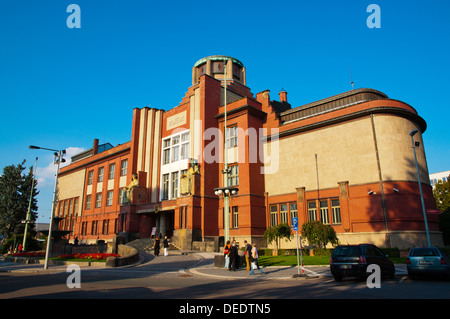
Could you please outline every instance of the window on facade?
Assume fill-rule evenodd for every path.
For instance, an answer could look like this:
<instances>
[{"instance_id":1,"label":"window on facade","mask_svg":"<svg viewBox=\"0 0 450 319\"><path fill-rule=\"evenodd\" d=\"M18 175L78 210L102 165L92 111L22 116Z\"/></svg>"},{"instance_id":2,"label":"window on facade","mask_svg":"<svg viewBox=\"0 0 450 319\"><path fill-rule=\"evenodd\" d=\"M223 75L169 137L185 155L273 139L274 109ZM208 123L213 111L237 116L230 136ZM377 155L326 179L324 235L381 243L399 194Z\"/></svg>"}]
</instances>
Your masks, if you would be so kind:
<instances>
[{"instance_id":1,"label":"window on facade","mask_svg":"<svg viewBox=\"0 0 450 319\"><path fill-rule=\"evenodd\" d=\"M112 206L113 202L113 191L111 190L107 192L106 206Z\"/></svg>"},{"instance_id":2,"label":"window on facade","mask_svg":"<svg viewBox=\"0 0 450 319\"><path fill-rule=\"evenodd\" d=\"M163 165L171 163L170 162L170 148L166 149L164 149L163 154Z\"/></svg>"},{"instance_id":3,"label":"window on facade","mask_svg":"<svg viewBox=\"0 0 450 319\"><path fill-rule=\"evenodd\" d=\"M64 211L63 215L64 213L63 217L66 217L68 214L68 202L67 199L64 203Z\"/></svg>"},{"instance_id":4,"label":"window on facade","mask_svg":"<svg viewBox=\"0 0 450 319\"><path fill-rule=\"evenodd\" d=\"M103 233L104 235L109 234L109 219L107 219L103 221L102 231L102 235Z\"/></svg>"},{"instance_id":5,"label":"window on facade","mask_svg":"<svg viewBox=\"0 0 450 319\"><path fill-rule=\"evenodd\" d=\"M228 179L228 182L229 186L234 186L239 185L239 166L237 165L232 165L234 166L229 166L230 172Z\"/></svg>"},{"instance_id":6,"label":"window on facade","mask_svg":"<svg viewBox=\"0 0 450 319\"><path fill-rule=\"evenodd\" d=\"M232 228L238 228L239 226L239 219L238 206L233 206L232 209Z\"/></svg>"},{"instance_id":7,"label":"window on facade","mask_svg":"<svg viewBox=\"0 0 450 319\"><path fill-rule=\"evenodd\" d=\"M179 221L180 225L180 229L184 229L187 228L187 208L189 207L185 206L180 206L180 219Z\"/></svg>"},{"instance_id":8,"label":"window on facade","mask_svg":"<svg viewBox=\"0 0 450 319\"><path fill-rule=\"evenodd\" d=\"M87 222L82 222L81 233L81 235L87 235Z\"/></svg>"},{"instance_id":9,"label":"window on facade","mask_svg":"<svg viewBox=\"0 0 450 319\"><path fill-rule=\"evenodd\" d=\"M171 162L177 162L179 159L179 145L176 145L172 147L172 157Z\"/></svg>"},{"instance_id":10,"label":"window on facade","mask_svg":"<svg viewBox=\"0 0 450 319\"><path fill-rule=\"evenodd\" d=\"M328 200L320 200L320 214L321 222L324 224L329 224L328 209Z\"/></svg>"},{"instance_id":11,"label":"window on facade","mask_svg":"<svg viewBox=\"0 0 450 319\"><path fill-rule=\"evenodd\" d=\"M126 176L127 174L127 172L128 160L125 160L121 161L121 169L120 176Z\"/></svg>"},{"instance_id":12,"label":"window on facade","mask_svg":"<svg viewBox=\"0 0 450 319\"><path fill-rule=\"evenodd\" d=\"M93 178L94 170L93 172L92 170L88 172L88 176L87 185L92 185L93 183Z\"/></svg>"},{"instance_id":13,"label":"window on facade","mask_svg":"<svg viewBox=\"0 0 450 319\"><path fill-rule=\"evenodd\" d=\"M93 235L97 235L97 234L98 228L97 230L98 225L98 221L93 221L91 227L91 234Z\"/></svg>"},{"instance_id":14,"label":"window on facade","mask_svg":"<svg viewBox=\"0 0 450 319\"><path fill-rule=\"evenodd\" d=\"M114 163L109 165L108 179L114 179L115 175L115 165Z\"/></svg>"},{"instance_id":15,"label":"window on facade","mask_svg":"<svg viewBox=\"0 0 450 319\"><path fill-rule=\"evenodd\" d=\"M75 198L74 203L74 211L73 209L74 216L77 216L78 212L78 203L79 199L77 198Z\"/></svg>"},{"instance_id":16,"label":"window on facade","mask_svg":"<svg viewBox=\"0 0 450 319\"><path fill-rule=\"evenodd\" d=\"M288 224L288 215L287 204L281 204L280 207L280 223L284 223Z\"/></svg>"},{"instance_id":17,"label":"window on facade","mask_svg":"<svg viewBox=\"0 0 450 319\"><path fill-rule=\"evenodd\" d=\"M172 198L177 198L178 194L178 174L180 173L176 172L173 172L171 178L172 176L172 190L171 188L172 194Z\"/></svg>"},{"instance_id":18,"label":"window on facade","mask_svg":"<svg viewBox=\"0 0 450 319\"><path fill-rule=\"evenodd\" d=\"M100 208L101 207L102 193L97 193L96 195L96 199L95 206L96 208Z\"/></svg>"},{"instance_id":19,"label":"window on facade","mask_svg":"<svg viewBox=\"0 0 450 319\"><path fill-rule=\"evenodd\" d=\"M289 206L290 210L290 214L291 220L291 222L293 218L297 218L298 217L297 210L297 203L290 203Z\"/></svg>"},{"instance_id":20,"label":"window on facade","mask_svg":"<svg viewBox=\"0 0 450 319\"><path fill-rule=\"evenodd\" d=\"M119 204L123 204L125 199L125 195L126 193L124 188L120 188L119 191L119 197L118 202Z\"/></svg>"},{"instance_id":21,"label":"window on facade","mask_svg":"<svg viewBox=\"0 0 450 319\"><path fill-rule=\"evenodd\" d=\"M339 199L332 199L331 202L332 219L332 223L335 224L341 224L341 219L340 204Z\"/></svg>"},{"instance_id":22,"label":"window on facade","mask_svg":"<svg viewBox=\"0 0 450 319\"><path fill-rule=\"evenodd\" d=\"M73 199L69 200L69 209L68 214L71 218L73 211L73 200L71 200Z\"/></svg>"},{"instance_id":23,"label":"window on facade","mask_svg":"<svg viewBox=\"0 0 450 319\"><path fill-rule=\"evenodd\" d=\"M162 198L163 200L167 200L168 199L169 191L169 174L164 174L162 177L163 180L162 181L163 186L162 193Z\"/></svg>"},{"instance_id":24,"label":"window on facade","mask_svg":"<svg viewBox=\"0 0 450 319\"><path fill-rule=\"evenodd\" d=\"M270 207L270 226L277 226L278 224L278 217L277 206L275 205L271 206Z\"/></svg>"},{"instance_id":25,"label":"window on facade","mask_svg":"<svg viewBox=\"0 0 450 319\"><path fill-rule=\"evenodd\" d=\"M317 220L317 214L316 201L309 201L308 204L308 217L309 221L313 221Z\"/></svg>"},{"instance_id":26,"label":"window on facade","mask_svg":"<svg viewBox=\"0 0 450 319\"><path fill-rule=\"evenodd\" d=\"M98 174L98 182L102 182L103 181L104 169L102 166L100 169L99 167Z\"/></svg>"},{"instance_id":27,"label":"window on facade","mask_svg":"<svg viewBox=\"0 0 450 319\"><path fill-rule=\"evenodd\" d=\"M88 195L86 196L85 209L88 210L91 208L91 195Z\"/></svg>"},{"instance_id":28,"label":"window on facade","mask_svg":"<svg viewBox=\"0 0 450 319\"><path fill-rule=\"evenodd\" d=\"M238 145L237 126L235 126L227 128L227 135L226 144L227 148L232 148L238 146Z\"/></svg>"}]
</instances>

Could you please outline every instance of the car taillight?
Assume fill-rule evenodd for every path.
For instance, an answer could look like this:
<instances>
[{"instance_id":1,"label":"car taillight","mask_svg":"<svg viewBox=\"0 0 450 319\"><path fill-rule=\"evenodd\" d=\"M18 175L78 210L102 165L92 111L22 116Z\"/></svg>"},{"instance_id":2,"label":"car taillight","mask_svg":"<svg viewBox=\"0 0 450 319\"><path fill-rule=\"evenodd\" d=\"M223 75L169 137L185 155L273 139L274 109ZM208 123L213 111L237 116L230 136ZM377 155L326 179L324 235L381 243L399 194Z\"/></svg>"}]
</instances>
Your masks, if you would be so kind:
<instances>
[{"instance_id":1,"label":"car taillight","mask_svg":"<svg viewBox=\"0 0 450 319\"><path fill-rule=\"evenodd\" d=\"M409 264L410 266L411 262L409 257L407 257L407 262L406 260L407 264Z\"/></svg>"},{"instance_id":2,"label":"car taillight","mask_svg":"<svg viewBox=\"0 0 450 319\"><path fill-rule=\"evenodd\" d=\"M360 256L359 259L359 263L366 264L366 260L364 256Z\"/></svg>"},{"instance_id":3,"label":"car taillight","mask_svg":"<svg viewBox=\"0 0 450 319\"><path fill-rule=\"evenodd\" d=\"M441 265L446 265L447 264L445 259L442 257L441 258Z\"/></svg>"}]
</instances>

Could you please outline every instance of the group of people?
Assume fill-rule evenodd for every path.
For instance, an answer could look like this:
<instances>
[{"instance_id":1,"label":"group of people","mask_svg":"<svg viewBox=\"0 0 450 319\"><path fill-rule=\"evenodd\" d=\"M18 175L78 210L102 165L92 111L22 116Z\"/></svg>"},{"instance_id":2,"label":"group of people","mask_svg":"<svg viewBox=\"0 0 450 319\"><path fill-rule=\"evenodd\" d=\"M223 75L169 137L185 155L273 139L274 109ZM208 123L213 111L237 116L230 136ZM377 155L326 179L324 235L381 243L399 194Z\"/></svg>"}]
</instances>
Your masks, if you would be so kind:
<instances>
[{"instance_id":1,"label":"group of people","mask_svg":"<svg viewBox=\"0 0 450 319\"><path fill-rule=\"evenodd\" d=\"M246 270L249 271L250 269L250 275L254 275L254 269L258 269L261 275L263 272L260 268L258 264L258 251L255 244L251 245L244 239L244 250L246 262ZM230 271L235 271L239 257L238 252L238 247L234 239L233 242L227 241L227 242L224 248L225 262L225 269L228 269Z\"/></svg>"},{"instance_id":2,"label":"group of people","mask_svg":"<svg viewBox=\"0 0 450 319\"><path fill-rule=\"evenodd\" d=\"M153 248L154 248L154 254L155 256L159 256L160 250L160 241L159 237L160 236L156 237ZM163 241L164 255L164 256L168 256L168 253L169 243L166 235Z\"/></svg>"}]
</instances>

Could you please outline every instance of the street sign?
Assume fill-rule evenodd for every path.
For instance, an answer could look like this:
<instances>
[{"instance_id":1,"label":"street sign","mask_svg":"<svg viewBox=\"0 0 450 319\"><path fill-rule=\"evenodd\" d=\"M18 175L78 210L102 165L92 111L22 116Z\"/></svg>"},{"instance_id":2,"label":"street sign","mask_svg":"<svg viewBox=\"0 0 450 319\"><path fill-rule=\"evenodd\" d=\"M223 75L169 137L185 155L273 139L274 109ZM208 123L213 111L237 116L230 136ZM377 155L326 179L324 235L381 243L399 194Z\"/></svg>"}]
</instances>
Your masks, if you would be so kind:
<instances>
[{"instance_id":1,"label":"street sign","mask_svg":"<svg viewBox=\"0 0 450 319\"><path fill-rule=\"evenodd\" d=\"M293 224L293 229L294 231L298 231L298 219L297 217L293 217L293 222L292 220Z\"/></svg>"},{"instance_id":2,"label":"street sign","mask_svg":"<svg viewBox=\"0 0 450 319\"><path fill-rule=\"evenodd\" d=\"M427 208L426 213L431 214L441 214L442 212L441 210L435 209L428 209Z\"/></svg>"}]
</instances>

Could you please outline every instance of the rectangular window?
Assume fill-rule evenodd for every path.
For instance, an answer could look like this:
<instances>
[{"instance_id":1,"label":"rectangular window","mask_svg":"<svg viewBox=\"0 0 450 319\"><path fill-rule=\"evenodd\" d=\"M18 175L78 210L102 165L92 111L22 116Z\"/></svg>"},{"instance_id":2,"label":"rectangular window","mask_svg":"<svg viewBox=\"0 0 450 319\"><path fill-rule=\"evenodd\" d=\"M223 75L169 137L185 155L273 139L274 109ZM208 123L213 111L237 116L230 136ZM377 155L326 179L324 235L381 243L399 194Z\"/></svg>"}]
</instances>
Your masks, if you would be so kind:
<instances>
[{"instance_id":1,"label":"rectangular window","mask_svg":"<svg viewBox=\"0 0 450 319\"><path fill-rule=\"evenodd\" d=\"M163 200L167 200L168 199L169 191L169 174L164 174L162 177L162 182L163 186L162 193L162 198Z\"/></svg>"},{"instance_id":2,"label":"rectangular window","mask_svg":"<svg viewBox=\"0 0 450 319\"><path fill-rule=\"evenodd\" d=\"M87 235L87 222L82 222L81 235Z\"/></svg>"},{"instance_id":3,"label":"rectangular window","mask_svg":"<svg viewBox=\"0 0 450 319\"><path fill-rule=\"evenodd\" d=\"M115 175L115 164L113 163L114 164L110 164L109 167L108 178L109 180L114 179Z\"/></svg>"},{"instance_id":4,"label":"rectangular window","mask_svg":"<svg viewBox=\"0 0 450 319\"><path fill-rule=\"evenodd\" d=\"M328 200L321 200L320 203L320 210L321 220L323 224L329 224L328 209Z\"/></svg>"},{"instance_id":5,"label":"rectangular window","mask_svg":"<svg viewBox=\"0 0 450 319\"><path fill-rule=\"evenodd\" d=\"M126 193L124 188L120 188L119 191L119 198L118 202L119 204L123 204L125 200Z\"/></svg>"},{"instance_id":6,"label":"rectangular window","mask_svg":"<svg viewBox=\"0 0 450 319\"><path fill-rule=\"evenodd\" d=\"M232 228L238 228L239 226L239 219L238 208L237 206L233 206L232 209Z\"/></svg>"},{"instance_id":7,"label":"rectangular window","mask_svg":"<svg viewBox=\"0 0 450 319\"><path fill-rule=\"evenodd\" d=\"M189 143L184 143L182 144L181 145L181 150L180 159L183 160L189 158Z\"/></svg>"},{"instance_id":8,"label":"rectangular window","mask_svg":"<svg viewBox=\"0 0 450 319\"><path fill-rule=\"evenodd\" d=\"M97 233L97 231L98 221L94 221L92 222L91 233L92 235L96 235Z\"/></svg>"},{"instance_id":9,"label":"rectangular window","mask_svg":"<svg viewBox=\"0 0 450 319\"><path fill-rule=\"evenodd\" d=\"M106 206L112 206L113 202L113 191L111 190L107 192L107 195Z\"/></svg>"},{"instance_id":10,"label":"rectangular window","mask_svg":"<svg viewBox=\"0 0 450 319\"><path fill-rule=\"evenodd\" d=\"M166 149L164 149L163 154L163 165L171 163L170 162L170 148Z\"/></svg>"},{"instance_id":11,"label":"rectangular window","mask_svg":"<svg viewBox=\"0 0 450 319\"><path fill-rule=\"evenodd\" d=\"M127 174L127 172L128 160L125 160L121 161L121 169L120 176L126 176Z\"/></svg>"},{"instance_id":12,"label":"rectangular window","mask_svg":"<svg viewBox=\"0 0 450 319\"><path fill-rule=\"evenodd\" d=\"M297 203L291 203L290 205L289 203L290 209L291 223L293 218L298 218L297 209Z\"/></svg>"},{"instance_id":13,"label":"rectangular window","mask_svg":"<svg viewBox=\"0 0 450 319\"><path fill-rule=\"evenodd\" d=\"M227 128L227 137L226 142L227 148L231 148L239 146L238 145L237 126L235 126Z\"/></svg>"},{"instance_id":14,"label":"rectangular window","mask_svg":"<svg viewBox=\"0 0 450 319\"><path fill-rule=\"evenodd\" d=\"M88 195L86 196L85 209L88 210L91 208L91 195Z\"/></svg>"},{"instance_id":15,"label":"rectangular window","mask_svg":"<svg viewBox=\"0 0 450 319\"><path fill-rule=\"evenodd\" d=\"M239 166L237 165L232 165L234 166L229 166L230 172L228 179L228 185L230 186L234 186L239 185Z\"/></svg>"},{"instance_id":16,"label":"rectangular window","mask_svg":"<svg viewBox=\"0 0 450 319\"><path fill-rule=\"evenodd\" d=\"M172 157L171 162L177 162L179 159L179 145L177 145L172 147Z\"/></svg>"},{"instance_id":17,"label":"rectangular window","mask_svg":"<svg viewBox=\"0 0 450 319\"><path fill-rule=\"evenodd\" d=\"M172 194L172 199L177 198L178 194L178 174L180 173L176 172L173 172L171 178L172 176L172 190L171 188Z\"/></svg>"},{"instance_id":18,"label":"rectangular window","mask_svg":"<svg viewBox=\"0 0 450 319\"><path fill-rule=\"evenodd\" d=\"M98 182L102 182L103 181L104 169L102 166L100 169L99 167L98 174Z\"/></svg>"},{"instance_id":19,"label":"rectangular window","mask_svg":"<svg viewBox=\"0 0 450 319\"><path fill-rule=\"evenodd\" d=\"M93 183L93 177L94 171L92 170L88 172L88 176L87 185L92 185Z\"/></svg>"},{"instance_id":20,"label":"rectangular window","mask_svg":"<svg viewBox=\"0 0 450 319\"><path fill-rule=\"evenodd\" d=\"M68 213L71 218L73 211L73 200L71 200L73 199L69 200L69 209Z\"/></svg>"},{"instance_id":21,"label":"rectangular window","mask_svg":"<svg viewBox=\"0 0 450 319\"><path fill-rule=\"evenodd\" d=\"M271 206L270 207L270 226L277 226L278 224L278 215L277 206L275 205Z\"/></svg>"},{"instance_id":22,"label":"rectangular window","mask_svg":"<svg viewBox=\"0 0 450 319\"><path fill-rule=\"evenodd\" d=\"M64 210L63 215L64 213L63 217L66 217L68 212L68 202L67 199L64 203Z\"/></svg>"},{"instance_id":23,"label":"rectangular window","mask_svg":"<svg viewBox=\"0 0 450 319\"><path fill-rule=\"evenodd\" d=\"M180 206L180 219L179 221L180 225L180 229L184 229L186 228L187 220L187 206Z\"/></svg>"},{"instance_id":24,"label":"rectangular window","mask_svg":"<svg viewBox=\"0 0 450 319\"><path fill-rule=\"evenodd\" d=\"M313 221L317 220L317 216L316 201L308 201L308 215L309 221Z\"/></svg>"},{"instance_id":25,"label":"rectangular window","mask_svg":"<svg viewBox=\"0 0 450 319\"><path fill-rule=\"evenodd\" d=\"M341 219L340 204L339 199L332 199L331 202L332 219L332 223L335 224L341 224Z\"/></svg>"},{"instance_id":26,"label":"rectangular window","mask_svg":"<svg viewBox=\"0 0 450 319\"><path fill-rule=\"evenodd\" d=\"M107 235L105 234L109 234L109 219L105 219L107 220L103 220L102 234Z\"/></svg>"},{"instance_id":27,"label":"rectangular window","mask_svg":"<svg viewBox=\"0 0 450 319\"><path fill-rule=\"evenodd\" d=\"M77 198L75 198L74 202L74 206L73 213L74 211L74 216L77 216L78 214L78 203L79 199Z\"/></svg>"},{"instance_id":28,"label":"rectangular window","mask_svg":"<svg viewBox=\"0 0 450 319\"><path fill-rule=\"evenodd\" d=\"M96 195L96 199L95 206L96 208L100 208L101 206L102 197L102 193L97 193Z\"/></svg>"},{"instance_id":29,"label":"rectangular window","mask_svg":"<svg viewBox=\"0 0 450 319\"><path fill-rule=\"evenodd\" d=\"M288 224L288 217L287 204L281 204L280 207L280 223L284 223Z\"/></svg>"}]
</instances>

